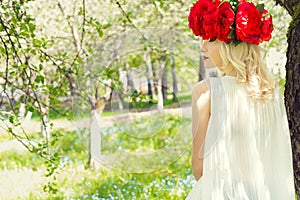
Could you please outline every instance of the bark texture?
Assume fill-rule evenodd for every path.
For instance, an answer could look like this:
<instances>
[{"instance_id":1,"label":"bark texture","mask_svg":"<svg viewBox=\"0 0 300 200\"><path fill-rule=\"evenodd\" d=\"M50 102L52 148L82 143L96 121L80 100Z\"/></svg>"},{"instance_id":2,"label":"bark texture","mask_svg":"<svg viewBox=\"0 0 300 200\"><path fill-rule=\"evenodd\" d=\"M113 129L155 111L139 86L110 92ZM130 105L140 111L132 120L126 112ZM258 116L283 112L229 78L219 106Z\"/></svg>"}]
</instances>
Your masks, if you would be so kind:
<instances>
[{"instance_id":1,"label":"bark texture","mask_svg":"<svg viewBox=\"0 0 300 200\"><path fill-rule=\"evenodd\" d=\"M201 81L205 79L205 77L206 69L205 69L203 60L201 55L200 54L199 67L199 76L198 81Z\"/></svg>"},{"instance_id":2,"label":"bark texture","mask_svg":"<svg viewBox=\"0 0 300 200\"><path fill-rule=\"evenodd\" d=\"M173 88L173 100L171 101L176 102L178 102L177 94L178 90L177 84L178 84L176 72L176 66L175 59L173 54L171 54L171 62L172 72Z\"/></svg>"},{"instance_id":3,"label":"bark texture","mask_svg":"<svg viewBox=\"0 0 300 200\"><path fill-rule=\"evenodd\" d=\"M286 75L285 98L285 102L289 124L293 153L293 161L294 171L295 187L298 199L300 195L300 34L300 14L300 5L299 0L275 0L275 2L285 8L292 17L292 21L290 24L289 31L287 36L288 44L287 56L286 71Z\"/></svg>"}]
</instances>

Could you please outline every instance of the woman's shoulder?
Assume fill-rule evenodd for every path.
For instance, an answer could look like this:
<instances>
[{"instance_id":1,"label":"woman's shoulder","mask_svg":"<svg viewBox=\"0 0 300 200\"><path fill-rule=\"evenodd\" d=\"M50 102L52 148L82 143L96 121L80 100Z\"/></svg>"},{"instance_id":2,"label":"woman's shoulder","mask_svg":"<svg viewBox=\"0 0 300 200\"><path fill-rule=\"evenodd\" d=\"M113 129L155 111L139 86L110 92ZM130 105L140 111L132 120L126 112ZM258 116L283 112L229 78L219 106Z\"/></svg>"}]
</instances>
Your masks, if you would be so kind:
<instances>
[{"instance_id":1,"label":"woman's shoulder","mask_svg":"<svg viewBox=\"0 0 300 200\"><path fill-rule=\"evenodd\" d=\"M192 90L193 94L194 97L199 98L201 94L208 93L209 91L209 80L205 79L206 80L203 80L199 82L194 85Z\"/></svg>"}]
</instances>

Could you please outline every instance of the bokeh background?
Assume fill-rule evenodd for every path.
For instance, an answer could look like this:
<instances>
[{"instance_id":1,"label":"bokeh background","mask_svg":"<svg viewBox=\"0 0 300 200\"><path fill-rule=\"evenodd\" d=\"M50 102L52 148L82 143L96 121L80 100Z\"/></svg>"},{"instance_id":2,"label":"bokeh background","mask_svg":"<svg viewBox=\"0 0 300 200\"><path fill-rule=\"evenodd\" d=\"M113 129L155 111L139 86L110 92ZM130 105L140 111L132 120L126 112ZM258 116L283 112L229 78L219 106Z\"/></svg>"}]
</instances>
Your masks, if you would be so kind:
<instances>
[{"instance_id":1,"label":"bokeh background","mask_svg":"<svg viewBox=\"0 0 300 200\"><path fill-rule=\"evenodd\" d=\"M0 99L0 199L184 199L195 182L191 170L191 87L202 79L206 69L201 66L200 39L195 37L188 28L187 16L194 1L146 0L127 1L105 0L31 0L5 0L0 3L1 18L0 23L0 74ZM283 93L285 84L286 40L288 25L291 19L284 9L271 1L265 1L265 7L273 15L274 27L273 37L270 42L262 44L266 51L266 61L269 68L278 79Z\"/></svg>"}]
</instances>

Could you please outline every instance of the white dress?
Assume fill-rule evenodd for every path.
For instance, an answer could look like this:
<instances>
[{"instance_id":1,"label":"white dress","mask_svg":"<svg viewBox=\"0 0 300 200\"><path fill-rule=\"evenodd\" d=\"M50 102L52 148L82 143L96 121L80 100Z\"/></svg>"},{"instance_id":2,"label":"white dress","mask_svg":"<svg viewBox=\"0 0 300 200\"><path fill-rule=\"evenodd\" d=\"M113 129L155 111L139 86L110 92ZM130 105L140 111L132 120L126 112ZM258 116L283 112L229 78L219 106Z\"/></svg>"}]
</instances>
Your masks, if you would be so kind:
<instances>
[{"instance_id":1,"label":"white dress","mask_svg":"<svg viewBox=\"0 0 300 200\"><path fill-rule=\"evenodd\" d=\"M219 78L209 78L211 101L211 115L206 135L204 148L203 175L194 185L187 197L186 200L295 200L295 194L292 163L292 155L289 131L286 112L279 90L275 91L274 101L270 102L254 102L247 97L247 90L245 85L237 83L235 77L227 76Z\"/></svg>"}]
</instances>

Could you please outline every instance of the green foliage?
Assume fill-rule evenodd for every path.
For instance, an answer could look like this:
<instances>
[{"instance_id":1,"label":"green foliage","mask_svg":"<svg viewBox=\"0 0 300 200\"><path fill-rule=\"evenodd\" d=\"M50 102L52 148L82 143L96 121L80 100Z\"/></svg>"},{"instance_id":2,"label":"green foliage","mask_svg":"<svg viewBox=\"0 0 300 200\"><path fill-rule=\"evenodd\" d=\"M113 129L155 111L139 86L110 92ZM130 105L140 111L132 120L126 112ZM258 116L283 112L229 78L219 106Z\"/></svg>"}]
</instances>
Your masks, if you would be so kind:
<instances>
[{"instance_id":1,"label":"green foliage","mask_svg":"<svg viewBox=\"0 0 300 200\"><path fill-rule=\"evenodd\" d=\"M280 91L283 96L284 94L285 89L286 79L284 78L280 78L279 85Z\"/></svg>"},{"instance_id":2,"label":"green foliage","mask_svg":"<svg viewBox=\"0 0 300 200\"><path fill-rule=\"evenodd\" d=\"M256 7L261 14L262 14L265 9L264 6L266 5L262 4L257 4Z\"/></svg>"},{"instance_id":3,"label":"green foliage","mask_svg":"<svg viewBox=\"0 0 300 200\"><path fill-rule=\"evenodd\" d=\"M112 25L108 23L109 24L104 24L104 25L102 24L96 19L92 17L91 17L87 23L87 26L94 28L95 28L96 32L97 31L99 38L102 38L104 34L104 31L102 31L110 27ZM92 32L89 32L90 35L92 35Z\"/></svg>"}]
</instances>

